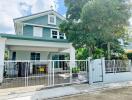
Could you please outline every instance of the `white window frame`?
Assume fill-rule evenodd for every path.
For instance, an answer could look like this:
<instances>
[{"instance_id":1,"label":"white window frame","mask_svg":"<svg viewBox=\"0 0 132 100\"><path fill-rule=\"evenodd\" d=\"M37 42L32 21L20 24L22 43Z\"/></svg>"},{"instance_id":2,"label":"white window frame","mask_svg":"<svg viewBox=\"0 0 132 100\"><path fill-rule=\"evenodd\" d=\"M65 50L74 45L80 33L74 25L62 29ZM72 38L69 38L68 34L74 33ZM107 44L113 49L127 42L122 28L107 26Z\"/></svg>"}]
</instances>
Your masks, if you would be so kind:
<instances>
[{"instance_id":1,"label":"white window frame","mask_svg":"<svg viewBox=\"0 0 132 100\"><path fill-rule=\"evenodd\" d=\"M66 36L64 32L63 35L64 33L63 38L64 39L66 39ZM60 38L60 31L59 33L59 40Z\"/></svg>"},{"instance_id":2,"label":"white window frame","mask_svg":"<svg viewBox=\"0 0 132 100\"><path fill-rule=\"evenodd\" d=\"M38 27L34 26L33 29L33 36L36 37L42 37L43 35L43 28L42 27Z\"/></svg>"},{"instance_id":3,"label":"white window frame","mask_svg":"<svg viewBox=\"0 0 132 100\"><path fill-rule=\"evenodd\" d=\"M59 39L59 30L53 29L51 29L51 38L55 39ZM57 38L53 38L52 31L57 31Z\"/></svg>"},{"instance_id":4,"label":"white window frame","mask_svg":"<svg viewBox=\"0 0 132 100\"><path fill-rule=\"evenodd\" d=\"M59 32L60 34L59 30L53 29L51 29L51 38L56 39L60 39L60 37ZM57 31L57 38L53 38L52 31ZM64 32L63 35L64 33L64 38L62 39L66 39L66 36Z\"/></svg>"},{"instance_id":5,"label":"white window frame","mask_svg":"<svg viewBox=\"0 0 132 100\"><path fill-rule=\"evenodd\" d=\"M56 16L54 15L48 15L48 24L55 25L56 25ZM50 22L50 17L54 17L54 23Z\"/></svg>"}]
</instances>

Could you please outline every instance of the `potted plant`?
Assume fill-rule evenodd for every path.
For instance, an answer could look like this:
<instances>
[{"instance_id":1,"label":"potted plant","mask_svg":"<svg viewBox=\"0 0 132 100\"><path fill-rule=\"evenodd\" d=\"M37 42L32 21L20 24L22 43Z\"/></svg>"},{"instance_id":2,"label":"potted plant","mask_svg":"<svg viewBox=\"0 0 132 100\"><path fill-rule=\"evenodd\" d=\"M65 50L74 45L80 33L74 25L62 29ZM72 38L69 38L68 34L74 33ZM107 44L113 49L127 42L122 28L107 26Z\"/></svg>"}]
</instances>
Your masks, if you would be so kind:
<instances>
[{"instance_id":1,"label":"potted plant","mask_svg":"<svg viewBox=\"0 0 132 100\"><path fill-rule=\"evenodd\" d=\"M72 70L72 77L78 77L78 73L80 72L80 68L76 67L73 67Z\"/></svg>"}]
</instances>

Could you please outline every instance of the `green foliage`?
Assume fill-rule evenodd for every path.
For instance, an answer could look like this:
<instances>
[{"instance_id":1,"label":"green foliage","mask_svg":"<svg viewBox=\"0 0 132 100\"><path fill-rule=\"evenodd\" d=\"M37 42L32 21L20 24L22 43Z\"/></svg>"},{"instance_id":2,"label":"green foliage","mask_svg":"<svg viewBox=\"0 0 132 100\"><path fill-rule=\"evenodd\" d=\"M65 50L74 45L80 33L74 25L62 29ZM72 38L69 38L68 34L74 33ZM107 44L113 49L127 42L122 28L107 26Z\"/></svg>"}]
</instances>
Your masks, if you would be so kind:
<instances>
[{"instance_id":1,"label":"green foliage","mask_svg":"<svg viewBox=\"0 0 132 100\"><path fill-rule=\"evenodd\" d=\"M80 18L81 12L83 5L89 1L90 0L64 0L65 4L65 5L67 8L66 18L70 20L70 19L74 19L78 20Z\"/></svg>"},{"instance_id":2,"label":"green foliage","mask_svg":"<svg viewBox=\"0 0 132 100\"><path fill-rule=\"evenodd\" d=\"M79 60L83 60L87 59L88 55L88 50L85 48L80 48L76 50L76 58Z\"/></svg>"},{"instance_id":3,"label":"green foliage","mask_svg":"<svg viewBox=\"0 0 132 100\"><path fill-rule=\"evenodd\" d=\"M103 57L104 55L104 51L102 49L96 48L93 55L93 58L97 59Z\"/></svg>"},{"instance_id":4,"label":"green foliage","mask_svg":"<svg viewBox=\"0 0 132 100\"><path fill-rule=\"evenodd\" d=\"M81 18L82 22L85 27L86 30L90 32L89 33L93 34L94 33L106 42L110 41L110 42L114 39L115 39L119 38L123 36L125 32L125 26L127 26L129 22L128 21L131 15L130 10L130 6L122 0L92 0L92 1L87 3L83 8ZM125 0L125 2L127 1L129 0Z\"/></svg>"},{"instance_id":5,"label":"green foliage","mask_svg":"<svg viewBox=\"0 0 132 100\"><path fill-rule=\"evenodd\" d=\"M127 53L128 60L129 59L131 59L132 61L132 53Z\"/></svg>"},{"instance_id":6,"label":"green foliage","mask_svg":"<svg viewBox=\"0 0 132 100\"><path fill-rule=\"evenodd\" d=\"M5 52L4 59L7 60L9 59L9 54L7 50Z\"/></svg>"},{"instance_id":7,"label":"green foliage","mask_svg":"<svg viewBox=\"0 0 132 100\"><path fill-rule=\"evenodd\" d=\"M65 4L68 8L67 15L67 21L64 21L60 26L61 31L65 33L69 41L73 43L73 45L77 50L77 58L79 59L83 58L81 59L88 58L85 56L93 56L95 59L104 55L106 58L109 53L107 49L108 47L107 45L109 42L110 46L110 54L117 53L123 54L124 52L120 45L118 41L119 38L123 38L125 35L126 28L129 22L128 23L128 18L129 20L131 14L130 11L130 7L129 3L126 3L130 0L65 0ZM88 54L83 54L86 53Z\"/></svg>"},{"instance_id":8,"label":"green foliage","mask_svg":"<svg viewBox=\"0 0 132 100\"><path fill-rule=\"evenodd\" d=\"M80 72L80 68L76 67L73 67L72 69L72 73L79 73Z\"/></svg>"}]
</instances>

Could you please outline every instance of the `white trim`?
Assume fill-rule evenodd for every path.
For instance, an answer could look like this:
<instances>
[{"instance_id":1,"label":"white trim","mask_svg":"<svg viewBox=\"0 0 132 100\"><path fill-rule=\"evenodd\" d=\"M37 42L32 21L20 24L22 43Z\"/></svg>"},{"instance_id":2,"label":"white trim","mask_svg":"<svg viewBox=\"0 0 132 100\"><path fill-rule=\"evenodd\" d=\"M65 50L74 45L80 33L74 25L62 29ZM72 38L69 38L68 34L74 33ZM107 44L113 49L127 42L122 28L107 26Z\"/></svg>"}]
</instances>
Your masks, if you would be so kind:
<instances>
[{"instance_id":1,"label":"white trim","mask_svg":"<svg viewBox=\"0 0 132 100\"><path fill-rule=\"evenodd\" d=\"M27 25L35 26L40 27L53 28L59 29L59 27L56 27L44 25L34 24L28 23L24 23L24 26Z\"/></svg>"},{"instance_id":2,"label":"white trim","mask_svg":"<svg viewBox=\"0 0 132 100\"><path fill-rule=\"evenodd\" d=\"M66 20L66 18L58 14L57 12L53 11L50 10L50 11L40 13L29 16L24 17L16 19L14 19L14 21L15 23L21 21L19 22L29 20L34 18L39 17L50 14L53 14L60 18L60 19L65 20Z\"/></svg>"},{"instance_id":3,"label":"white trim","mask_svg":"<svg viewBox=\"0 0 132 100\"><path fill-rule=\"evenodd\" d=\"M30 40L26 40L12 39L7 39L6 41L6 45L15 45L19 46L17 45L22 46L30 46L43 47L50 47L55 48L53 47L60 48L69 48L70 44L71 43L54 42L50 42L38 41ZM1 39L0 38L0 40L1 40Z\"/></svg>"},{"instance_id":4,"label":"white trim","mask_svg":"<svg viewBox=\"0 0 132 100\"><path fill-rule=\"evenodd\" d=\"M59 30L55 29L51 29L51 33L50 31L51 35L51 38L53 38L52 31L57 31L57 38L55 39L60 39ZM63 35L64 33L64 38L61 40L65 40L66 38L66 36L64 32Z\"/></svg>"},{"instance_id":5,"label":"white trim","mask_svg":"<svg viewBox=\"0 0 132 100\"><path fill-rule=\"evenodd\" d=\"M60 49L56 47L52 48L54 47L40 47L32 46L28 46L28 49L27 46L9 46L9 49L13 51L26 51L39 52L43 51L50 52L58 52L59 50ZM63 48L63 50L67 49L68 48Z\"/></svg>"},{"instance_id":6,"label":"white trim","mask_svg":"<svg viewBox=\"0 0 132 100\"><path fill-rule=\"evenodd\" d=\"M48 24L52 25L56 25L56 16L54 15L48 14ZM53 17L54 19L54 23L50 22L50 17Z\"/></svg>"}]
</instances>

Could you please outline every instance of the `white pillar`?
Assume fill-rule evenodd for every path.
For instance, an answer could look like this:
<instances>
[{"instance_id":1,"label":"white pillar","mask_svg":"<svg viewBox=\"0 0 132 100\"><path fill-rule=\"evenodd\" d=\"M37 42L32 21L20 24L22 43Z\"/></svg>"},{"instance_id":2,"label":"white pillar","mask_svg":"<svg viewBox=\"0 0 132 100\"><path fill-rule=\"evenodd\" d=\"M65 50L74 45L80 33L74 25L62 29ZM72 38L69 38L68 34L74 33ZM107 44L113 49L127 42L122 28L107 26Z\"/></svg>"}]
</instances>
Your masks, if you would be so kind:
<instances>
[{"instance_id":1,"label":"white pillar","mask_svg":"<svg viewBox=\"0 0 132 100\"><path fill-rule=\"evenodd\" d=\"M102 77L103 79L102 78L104 84L105 82L105 76L106 72L105 65L105 58L103 58L101 59L102 65L102 73L103 73Z\"/></svg>"},{"instance_id":2,"label":"white pillar","mask_svg":"<svg viewBox=\"0 0 132 100\"><path fill-rule=\"evenodd\" d=\"M75 67L76 67L75 60L75 49L72 45L71 43L70 46L70 51L69 49L70 57L70 83L72 83L72 68Z\"/></svg>"},{"instance_id":3,"label":"white pillar","mask_svg":"<svg viewBox=\"0 0 132 100\"><path fill-rule=\"evenodd\" d=\"M92 68L92 64L91 59L93 58L89 57L88 60L89 72L89 77L88 81L89 79L89 84L92 85L93 83L93 79L92 75L93 73Z\"/></svg>"},{"instance_id":4,"label":"white pillar","mask_svg":"<svg viewBox=\"0 0 132 100\"><path fill-rule=\"evenodd\" d=\"M75 67L75 49L72 45L71 43L70 48L70 67Z\"/></svg>"},{"instance_id":5,"label":"white pillar","mask_svg":"<svg viewBox=\"0 0 132 100\"><path fill-rule=\"evenodd\" d=\"M0 38L0 83L2 83L3 79L3 74L4 64L4 60L5 46L5 40L7 39L3 38Z\"/></svg>"}]
</instances>

